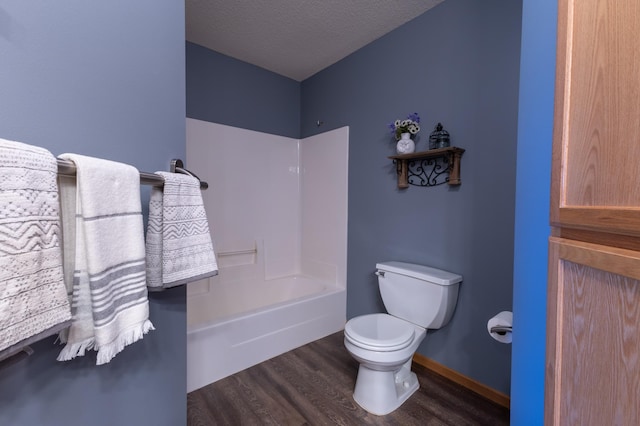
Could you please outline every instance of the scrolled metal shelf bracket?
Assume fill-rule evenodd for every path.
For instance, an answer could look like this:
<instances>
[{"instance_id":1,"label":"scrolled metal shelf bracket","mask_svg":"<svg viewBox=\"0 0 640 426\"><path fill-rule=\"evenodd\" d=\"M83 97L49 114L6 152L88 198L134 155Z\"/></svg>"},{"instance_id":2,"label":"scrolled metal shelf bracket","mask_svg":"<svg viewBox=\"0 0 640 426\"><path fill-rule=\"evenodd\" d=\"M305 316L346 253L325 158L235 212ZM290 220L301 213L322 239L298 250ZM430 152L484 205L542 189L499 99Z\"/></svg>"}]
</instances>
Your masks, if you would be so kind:
<instances>
[{"instance_id":1,"label":"scrolled metal shelf bracket","mask_svg":"<svg viewBox=\"0 0 640 426\"><path fill-rule=\"evenodd\" d=\"M448 157L443 157L433 158L410 161L408 164L408 184L416 186L436 186L449 182L449 170Z\"/></svg>"},{"instance_id":2,"label":"scrolled metal shelf bracket","mask_svg":"<svg viewBox=\"0 0 640 426\"><path fill-rule=\"evenodd\" d=\"M446 183L450 185L460 185L460 167L461 157L465 150L457 147L447 147L427 151L398 155L389 157L396 166L398 178L398 188L403 189L408 188L410 185L427 187L440 185Z\"/></svg>"}]
</instances>

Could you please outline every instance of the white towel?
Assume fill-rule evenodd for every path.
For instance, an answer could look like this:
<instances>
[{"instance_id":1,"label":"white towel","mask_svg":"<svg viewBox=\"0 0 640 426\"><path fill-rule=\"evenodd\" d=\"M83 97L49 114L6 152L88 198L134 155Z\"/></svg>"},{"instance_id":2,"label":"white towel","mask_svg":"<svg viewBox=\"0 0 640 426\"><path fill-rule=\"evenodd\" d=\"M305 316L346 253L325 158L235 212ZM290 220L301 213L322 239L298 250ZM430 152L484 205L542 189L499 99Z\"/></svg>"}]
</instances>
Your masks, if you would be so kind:
<instances>
[{"instance_id":1,"label":"white towel","mask_svg":"<svg viewBox=\"0 0 640 426\"><path fill-rule=\"evenodd\" d=\"M60 245L60 224L56 158L45 149L7 140L0 139L0 361L19 352L27 345L58 332L70 323L71 313L63 279L62 260Z\"/></svg>"},{"instance_id":2,"label":"white towel","mask_svg":"<svg viewBox=\"0 0 640 426\"><path fill-rule=\"evenodd\" d=\"M154 329L148 318L149 312L145 274L145 252L140 198L139 173L134 167L120 163L73 154L62 154L61 158L72 160L77 168L76 180L60 180L64 237L65 277L68 291L73 293L72 304L73 322L67 333L61 333L61 340L66 343L58 358L61 362L83 355L87 349L97 350L97 365L107 363L126 346L140 339L150 330Z\"/></svg>"},{"instance_id":3,"label":"white towel","mask_svg":"<svg viewBox=\"0 0 640 426\"><path fill-rule=\"evenodd\" d=\"M150 199L146 246L147 250L147 284L150 290L161 290L216 275L218 270L198 179L188 175L157 171L165 180L163 189L153 187Z\"/></svg>"}]
</instances>

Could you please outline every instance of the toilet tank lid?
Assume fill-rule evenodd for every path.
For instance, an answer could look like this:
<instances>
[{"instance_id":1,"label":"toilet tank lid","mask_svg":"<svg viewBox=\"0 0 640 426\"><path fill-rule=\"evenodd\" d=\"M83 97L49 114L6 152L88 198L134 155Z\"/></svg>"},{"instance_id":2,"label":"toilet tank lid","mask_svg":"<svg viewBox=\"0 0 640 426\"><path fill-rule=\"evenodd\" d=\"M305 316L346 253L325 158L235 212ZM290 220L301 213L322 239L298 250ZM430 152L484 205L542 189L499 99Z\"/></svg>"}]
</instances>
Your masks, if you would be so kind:
<instances>
[{"instance_id":1,"label":"toilet tank lid","mask_svg":"<svg viewBox=\"0 0 640 426\"><path fill-rule=\"evenodd\" d=\"M394 261L376 263L376 268L381 271L385 271L395 273L412 277L441 285L450 285L458 283L462 281L463 277L460 275L427 266L409 263Z\"/></svg>"}]
</instances>

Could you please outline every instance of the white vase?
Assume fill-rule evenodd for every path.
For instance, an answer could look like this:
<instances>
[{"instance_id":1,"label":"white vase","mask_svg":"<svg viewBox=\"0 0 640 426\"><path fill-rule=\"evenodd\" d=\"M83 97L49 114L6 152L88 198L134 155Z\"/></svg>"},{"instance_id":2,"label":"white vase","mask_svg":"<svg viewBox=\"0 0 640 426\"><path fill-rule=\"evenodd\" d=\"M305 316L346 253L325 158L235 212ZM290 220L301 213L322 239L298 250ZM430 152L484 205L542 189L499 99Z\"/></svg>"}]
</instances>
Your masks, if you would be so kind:
<instances>
[{"instance_id":1,"label":"white vase","mask_svg":"<svg viewBox=\"0 0 640 426\"><path fill-rule=\"evenodd\" d=\"M401 133L401 139L397 141L396 149L398 154L407 154L415 152L415 142L410 138L411 134L409 133Z\"/></svg>"}]
</instances>

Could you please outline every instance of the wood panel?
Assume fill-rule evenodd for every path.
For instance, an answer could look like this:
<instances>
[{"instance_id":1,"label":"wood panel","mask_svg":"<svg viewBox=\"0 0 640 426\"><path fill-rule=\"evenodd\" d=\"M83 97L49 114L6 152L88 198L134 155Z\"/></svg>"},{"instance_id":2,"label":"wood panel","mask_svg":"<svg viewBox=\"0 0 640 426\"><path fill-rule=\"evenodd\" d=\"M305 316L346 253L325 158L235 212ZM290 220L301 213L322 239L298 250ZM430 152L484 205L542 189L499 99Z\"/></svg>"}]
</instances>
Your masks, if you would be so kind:
<instances>
[{"instance_id":1,"label":"wood panel","mask_svg":"<svg viewBox=\"0 0 640 426\"><path fill-rule=\"evenodd\" d=\"M563 228L558 230L557 236L561 238L592 243L596 244L622 248L635 251L640 251L640 238L623 235L600 232L585 231L578 229Z\"/></svg>"},{"instance_id":2,"label":"wood panel","mask_svg":"<svg viewBox=\"0 0 640 426\"><path fill-rule=\"evenodd\" d=\"M622 249L617 247L599 245L590 243L551 237L550 243L558 246L559 258L583 265L589 266L593 268L633 278L640 279L640 252L633 250Z\"/></svg>"},{"instance_id":3,"label":"wood panel","mask_svg":"<svg viewBox=\"0 0 640 426\"><path fill-rule=\"evenodd\" d=\"M552 238L550 253L555 259L550 266L550 283L557 283L549 290L550 311L557 313L548 324L549 333L547 367L547 382L553 384L546 395L546 424L563 425L636 425L640 415L638 404L640 394L640 280L585 265L590 264L602 265L601 261L609 255L607 269L619 270L627 275L627 266L636 265L638 261L617 257L629 251L590 244L577 244L573 241ZM640 273L634 273L638 279Z\"/></svg>"},{"instance_id":4,"label":"wood panel","mask_svg":"<svg viewBox=\"0 0 640 426\"><path fill-rule=\"evenodd\" d=\"M607 207L561 207L559 213L559 221L553 225L559 225L566 228L581 229L596 232L605 232L620 235L627 235L635 237L640 237L640 208L622 208L609 206Z\"/></svg>"},{"instance_id":5,"label":"wood panel","mask_svg":"<svg viewBox=\"0 0 640 426\"><path fill-rule=\"evenodd\" d=\"M547 320L546 325L547 333L545 367L544 425L560 425L559 420L560 411L563 401L563 396L561 392L559 379L561 368L562 357L559 351L562 339L562 323L564 303L562 289L564 280L563 271L560 267L559 245L557 241L549 243L549 255L547 301Z\"/></svg>"},{"instance_id":6,"label":"wood panel","mask_svg":"<svg viewBox=\"0 0 640 426\"><path fill-rule=\"evenodd\" d=\"M637 206L640 199L640 187L636 180L637 160L640 156L640 144L636 142L640 131L640 105L638 101L640 94L640 4L635 0L569 2L570 13L567 43L570 48L570 55L566 57L565 72L570 84L565 85L565 108L563 120L564 138L564 175L563 206Z\"/></svg>"},{"instance_id":7,"label":"wood panel","mask_svg":"<svg viewBox=\"0 0 640 426\"><path fill-rule=\"evenodd\" d=\"M559 259L554 269L558 279L554 282L558 285L549 289L550 296L548 326L545 408L545 424L561 426L568 425L636 425L640 416L638 405L640 398L640 339L640 317L639 313L640 281Z\"/></svg>"}]
</instances>

